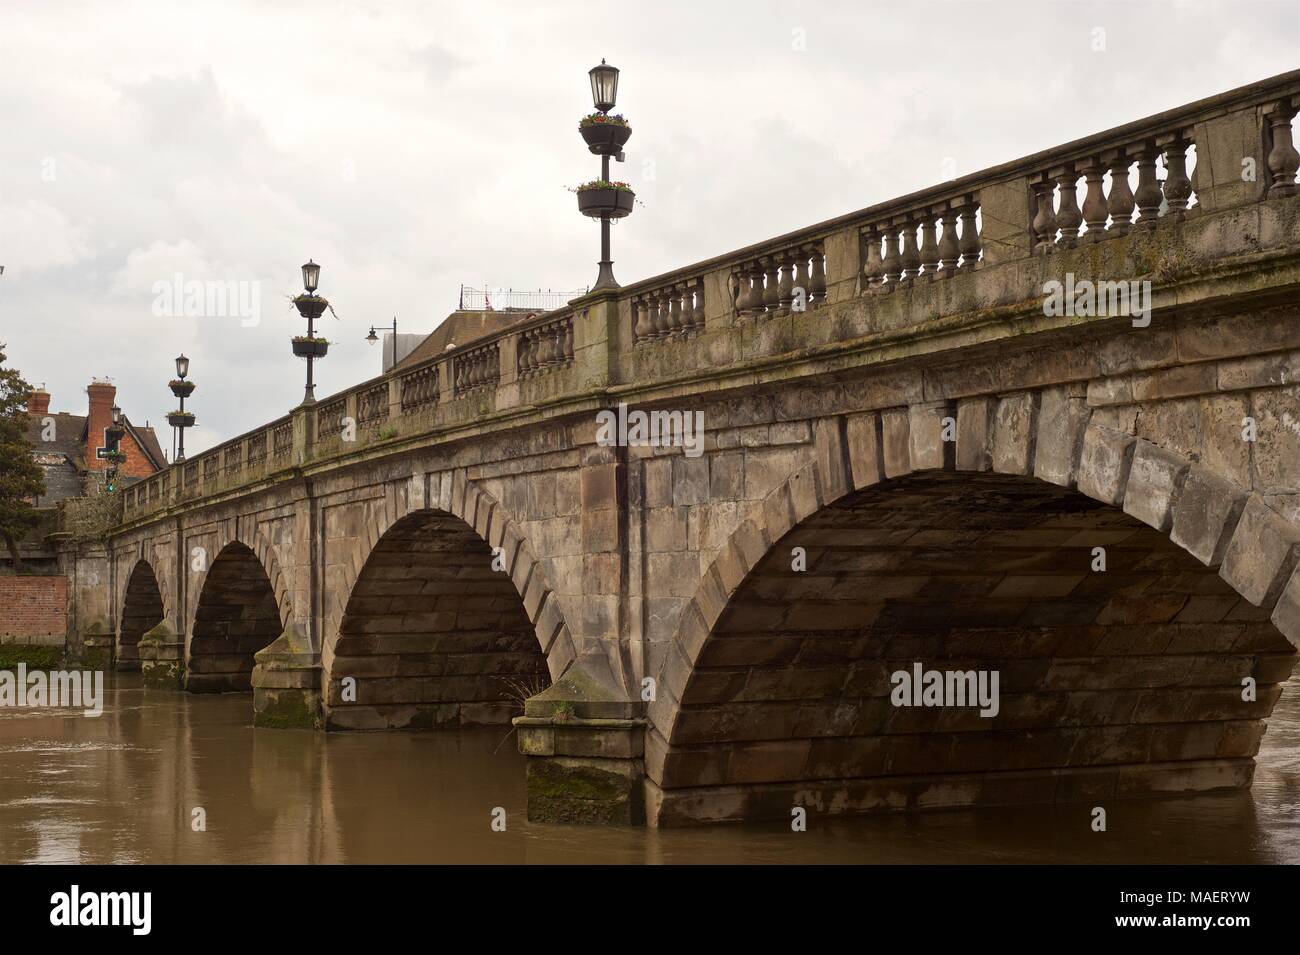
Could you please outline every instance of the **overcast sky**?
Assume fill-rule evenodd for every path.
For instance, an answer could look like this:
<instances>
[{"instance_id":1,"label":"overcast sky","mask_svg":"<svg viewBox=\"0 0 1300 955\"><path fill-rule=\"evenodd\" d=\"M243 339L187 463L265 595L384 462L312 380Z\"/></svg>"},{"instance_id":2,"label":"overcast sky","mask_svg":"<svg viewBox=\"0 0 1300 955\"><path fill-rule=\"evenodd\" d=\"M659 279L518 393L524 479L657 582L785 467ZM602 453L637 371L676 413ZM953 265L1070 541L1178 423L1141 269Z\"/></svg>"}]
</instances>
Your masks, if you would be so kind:
<instances>
[{"instance_id":1,"label":"overcast sky","mask_svg":"<svg viewBox=\"0 0 1300 955\"><path fill-rule=\"evenodd\" d=\"M458 285L574 290L595 280L599 227L579 215L569 187L599 174L575 127L591 106L586 71L603 57L622 69L618 108L634 126L625 164L614 168L645 204L614 229L615 274L625 283L1300 66L1300 2L832 2L473 2L77 3L4 3L0 50L0 341L29 382L47 384L55 410L83 412L91 376L112 377L131 420L157 424L166 446L173 357L190 355L199 423L186 442L194 452L284 414L301 399L304 365L290 355L289 337L305 329L287 299L301 287L298 266L309 257L322 264L321 289L339 313L320 322L333 347L317 368L318 397L378 373L380 355L363 341L370 324L398 320L401 331L430 331L456 304ZM185 281L258 283L260 317L159 315L156 284Z\"/></svg>"}]
</instances>

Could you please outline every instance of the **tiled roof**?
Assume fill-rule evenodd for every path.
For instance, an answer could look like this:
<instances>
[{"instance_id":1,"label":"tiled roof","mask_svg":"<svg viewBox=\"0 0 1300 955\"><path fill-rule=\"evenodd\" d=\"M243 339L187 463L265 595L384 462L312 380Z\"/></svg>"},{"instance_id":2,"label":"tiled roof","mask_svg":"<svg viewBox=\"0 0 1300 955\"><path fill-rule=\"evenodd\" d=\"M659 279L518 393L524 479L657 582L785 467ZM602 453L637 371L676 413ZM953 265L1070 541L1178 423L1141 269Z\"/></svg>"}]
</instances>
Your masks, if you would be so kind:
<instances>
[{"instance_id":1,"label":"tiled roof","mask_svg":"<svg viewBox=\"0 0 1300 955\"><path fill-rule=\"evenodd\" d=\"M83 416L59 412L48 412L43 415L28 415L28 423L27 436L36 452L62 454L78 468L84 467L83 453L84 439L87 417ZM52 441L43 440L45 429L44 418L53 418L54 430Z\"/></svg>"},{"instance_id":2,"label":"tiled roof","mask_svg":"<svg viewBox=\"0 0 1300 955\"><path fill-rule=\"evenodd\" d=\"M504 309L492 311L456 311L450 315L414 349L397 364L396 368L403 369L444 352L449 344L460 346L481 338L542 313L542 310Z\"/></svg>"}]
</instances>

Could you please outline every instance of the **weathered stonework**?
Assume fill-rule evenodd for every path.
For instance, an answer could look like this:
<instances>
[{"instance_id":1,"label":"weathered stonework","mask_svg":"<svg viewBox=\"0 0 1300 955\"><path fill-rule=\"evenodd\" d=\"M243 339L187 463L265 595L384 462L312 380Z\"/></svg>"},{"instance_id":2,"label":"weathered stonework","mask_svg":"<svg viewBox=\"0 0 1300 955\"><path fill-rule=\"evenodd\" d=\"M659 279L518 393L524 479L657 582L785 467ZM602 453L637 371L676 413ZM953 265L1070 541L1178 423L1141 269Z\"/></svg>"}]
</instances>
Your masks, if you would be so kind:
<instances>
[{"instance_id":1,"label":"weathered stonework","mask_svg":"<svg viewBox=\"0 0 1300 955\"><path fill-rule=\"evenodd\" d=\"M530 815L540 819L659 824L786 817L794 804L822 813L1091 799L1248 786L1258 740L1300 640L1300 392L1293 375L1300 350L1300 198L1209 173L1195 204L1155 220L1059 238L1036 203L1051 162L1034 158L674 273L601 295L305 408L134 487L110 544L111 610L120 662L135 648L148 681L252 692L258 725L364 729L460 726L515 721L529 763ZM1002 710L987 720L959 708L894 708L887 697L893 668L942 661L1003 674ZM1181 127L1222 146L1258 124L1261 97L1300 92L1300 77L1281 78L1161 117L1133 140L1072 145L1060 162ZM987 241L919 270L880 260L880 241L939 208L971 216L980 208ZM1049 314L1043 289L1069 272L1079 281L1152 280L1150 324L1123 315ZM704 415L700 447L597 444L596 413L619 406ZM808 271L809 308L795 309L765 270L784 260ZM565 343L549 360L527 350L543 330ZM364 420L353 443L332 427L345 414ZM672 302L703 320L674 328ZM1256 702L1239 698L1245 676L1259 683Z\"/></svg>"}]
</instances>

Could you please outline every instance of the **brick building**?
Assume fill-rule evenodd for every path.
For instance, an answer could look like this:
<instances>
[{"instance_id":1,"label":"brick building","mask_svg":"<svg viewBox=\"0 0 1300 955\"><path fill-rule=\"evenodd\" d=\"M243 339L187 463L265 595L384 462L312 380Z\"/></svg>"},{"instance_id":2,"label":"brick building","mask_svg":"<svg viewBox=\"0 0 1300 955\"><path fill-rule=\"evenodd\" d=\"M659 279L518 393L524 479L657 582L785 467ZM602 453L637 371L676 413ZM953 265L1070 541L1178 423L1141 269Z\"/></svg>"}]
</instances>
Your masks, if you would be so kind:
<instances>
[{"instance_id":1,"label":"brick building","mask_svg":"<svg viewBox=\"0 0 1300 955\"><path fill-rule=\"evenodd\" d=\"M48 507L66 498L80 496L88 492L88 481L102 480L109 463L97 456L97 449L107 446L104 433L112 422L111 412L116 396L116 387L109 382L94 380L87 387L87 409L84 415L65 412L49 412L51 395L43 389L34 390L28 400L28 434L35 456L45 471L46 492L36 503L38 507ZM125 433L120 442L120 449L128 457L118 470L120 483L124 486L146 477L167 466L163 451L154 430L149 425L135 426L124 413L119 422Z\"/></svg>"}]
</instances>

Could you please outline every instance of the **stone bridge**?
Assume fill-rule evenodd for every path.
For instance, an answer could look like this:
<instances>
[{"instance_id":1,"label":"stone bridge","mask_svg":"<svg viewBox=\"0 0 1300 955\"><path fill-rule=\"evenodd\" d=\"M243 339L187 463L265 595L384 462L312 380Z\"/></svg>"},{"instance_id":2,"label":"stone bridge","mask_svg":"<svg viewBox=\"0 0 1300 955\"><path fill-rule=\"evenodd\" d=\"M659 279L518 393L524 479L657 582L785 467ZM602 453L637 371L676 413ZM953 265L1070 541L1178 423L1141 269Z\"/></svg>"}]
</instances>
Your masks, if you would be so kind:
<instances>
[{"instance_id":1,"label":"stone bridge","mask_svg":"<svg viewBox=\"0 0 1300 955\"><path fill-rule=\"evenodd\" d=\"M1259 742L1300 643L1300 212L1291 122L1300 104L1298 70L605 293L310 404L127 489L124 522L109 540L116 661L191 691L251 690L257 725L359 730L509 723L528 758L530 816L537 819L675 824L887 809L1077 801L1248 787ZM997 672L1000 698L993 717L970 705L896 706L892 674L924 670ZM703 418L702 444L599 441L600 413L621 408Z\"/></svg>"}]
</instances>

